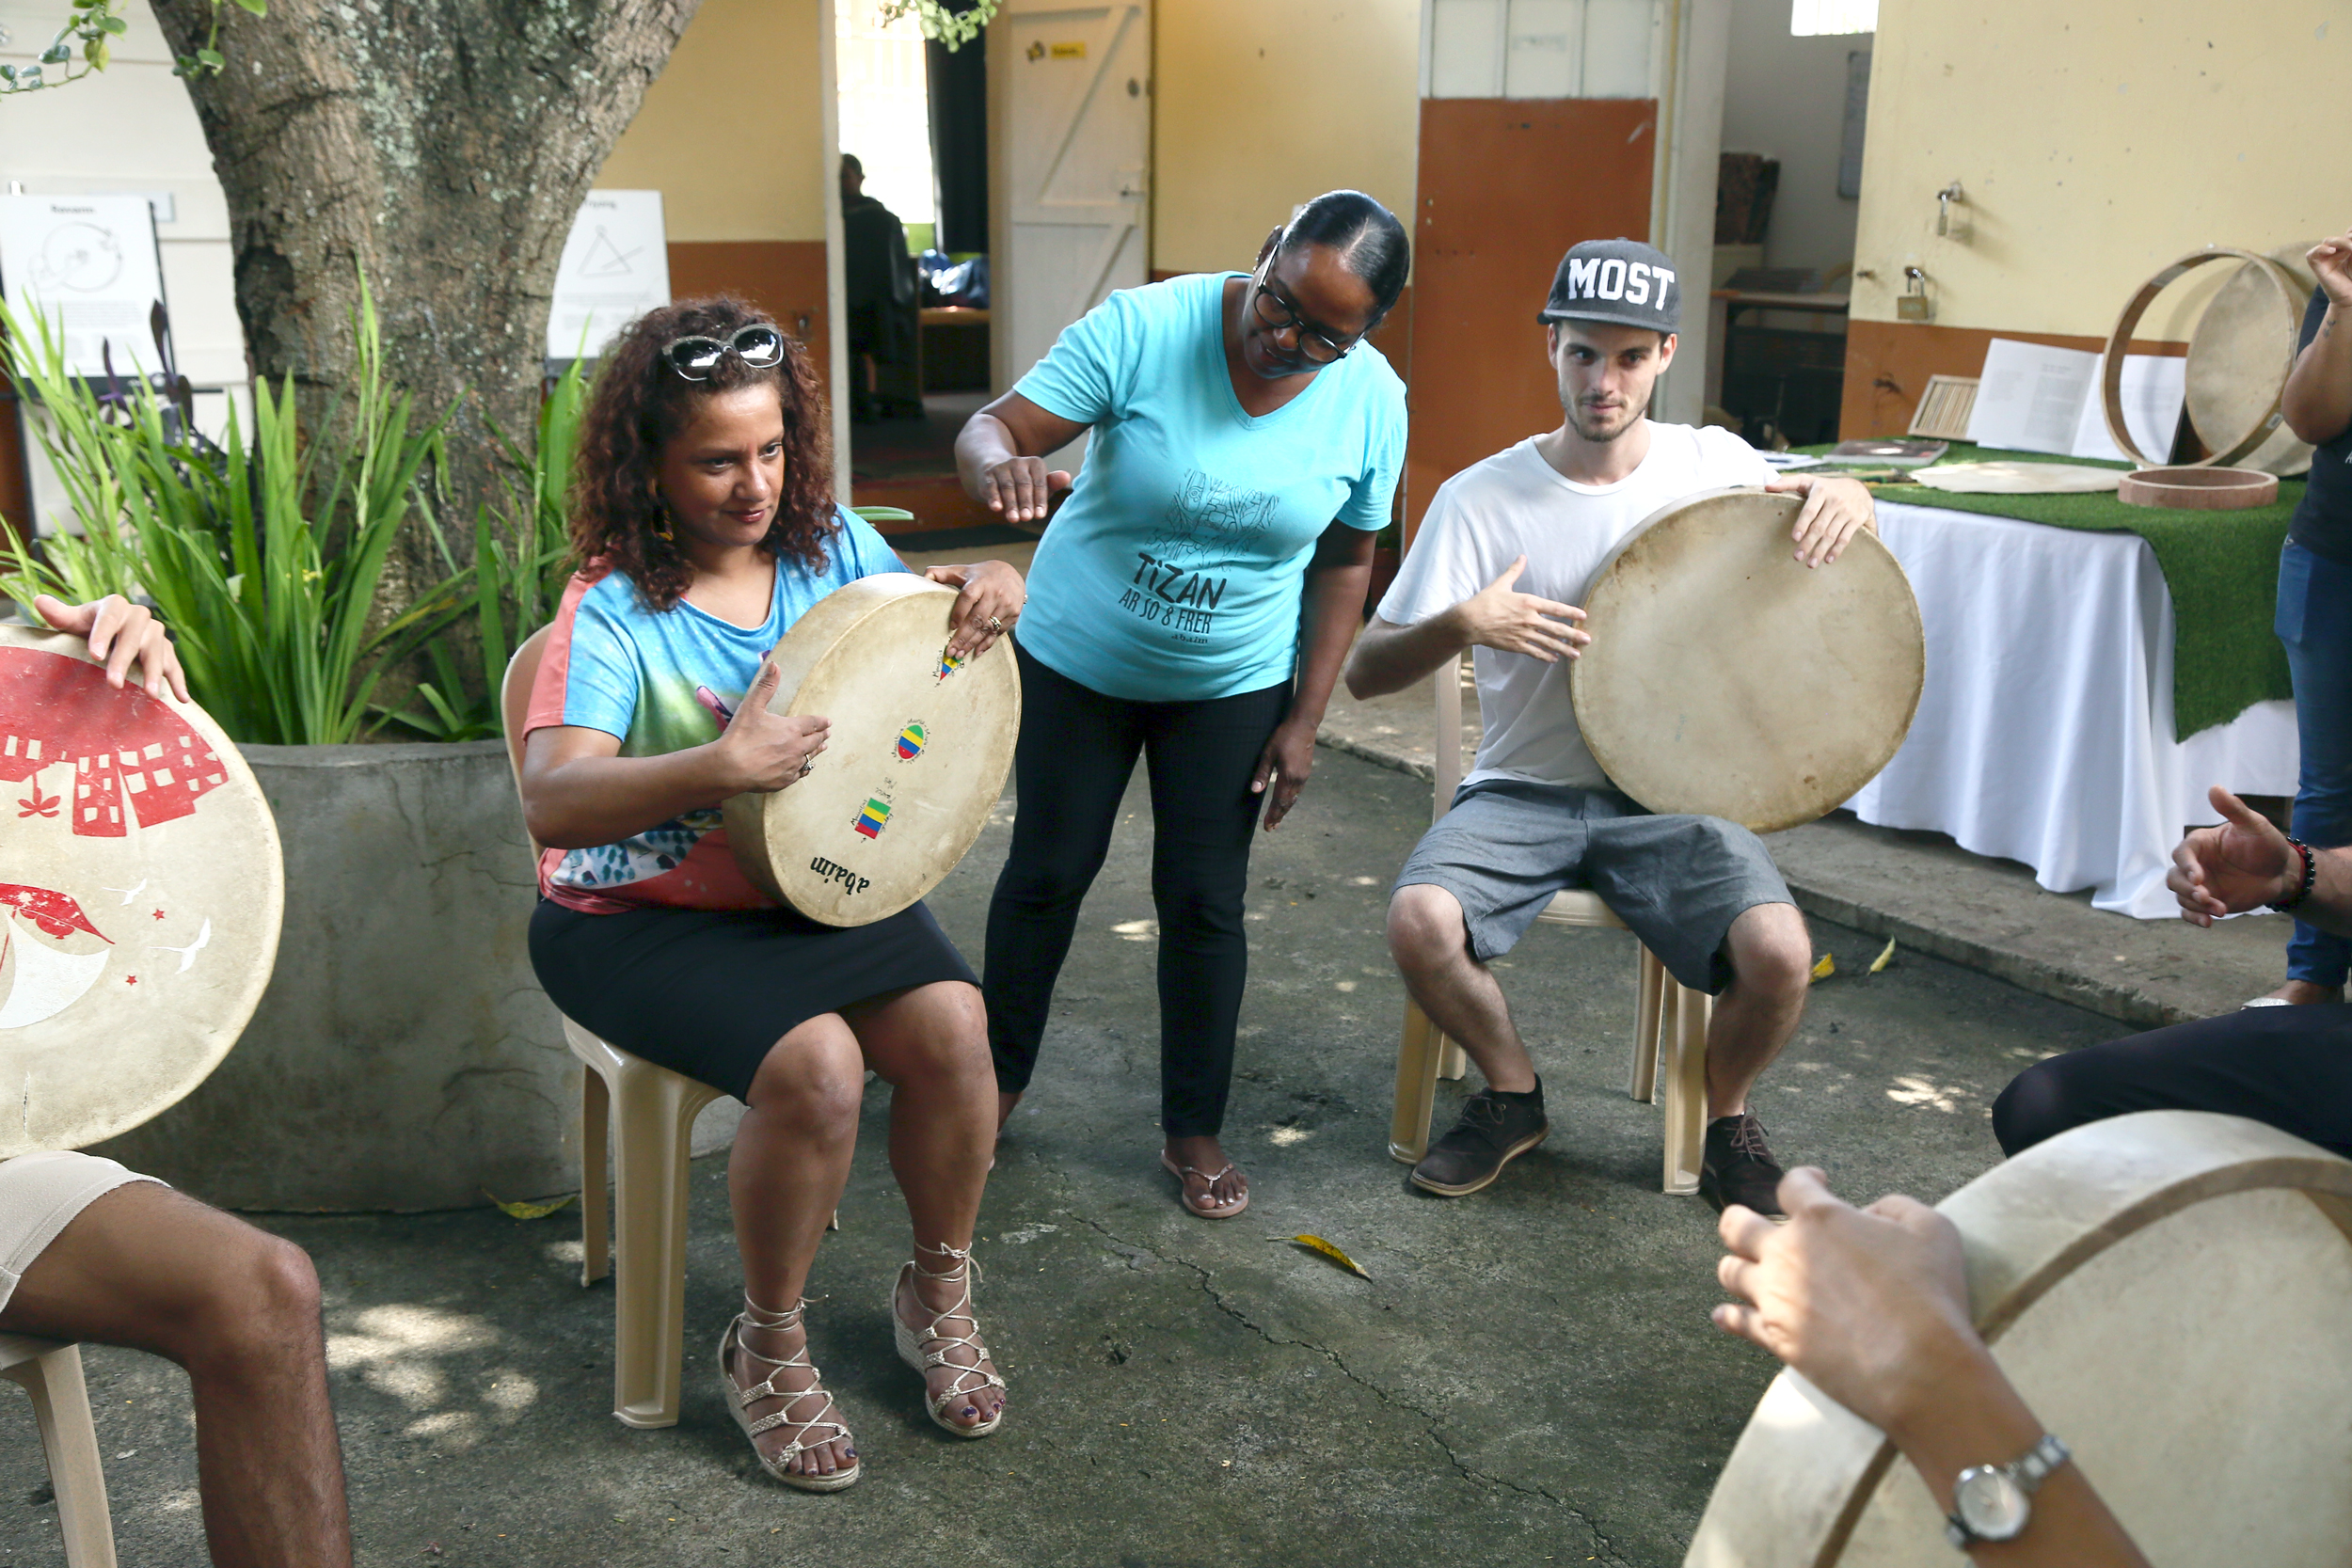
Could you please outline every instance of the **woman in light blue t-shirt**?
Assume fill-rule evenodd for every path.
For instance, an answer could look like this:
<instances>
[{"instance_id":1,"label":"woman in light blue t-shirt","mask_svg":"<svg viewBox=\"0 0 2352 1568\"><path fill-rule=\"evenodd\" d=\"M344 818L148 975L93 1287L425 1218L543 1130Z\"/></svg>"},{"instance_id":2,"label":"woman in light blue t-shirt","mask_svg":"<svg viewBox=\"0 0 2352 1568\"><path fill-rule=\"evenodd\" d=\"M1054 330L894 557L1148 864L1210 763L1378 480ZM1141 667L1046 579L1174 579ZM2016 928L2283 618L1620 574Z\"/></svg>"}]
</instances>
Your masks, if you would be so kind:
<instances>
[{"instance_id":1,"label":"woman in light blue t-shirt","mask_svg":"<svg viewBox=\"0 0 2352 1568\"><path fill-rule=\"evenodd\" d=\"M1269 831L1290 811L1312 767L1314 736L1364 603L1375 533L1389 521L1406 432L1402 384L1377 351L1361 342L1396 301L1408 271L1408 242L1397 219L1371 197L1344 190L1315 198L1266 239L1253 274L1194 275L1113 294L1072 326L1017 386L970 420L957 444L966 491L1011 522L1044 522L1054 495L1069 490L1036 554L1018 633L1025 710L1015 767L1020 813L989 917L985 989L1003 1117L1027 1086L1057 976L1138 753L1148 760L1154 822L1153 891L1159 916L1164 1151L1185 1208L1205 1218L1231 1218L1248 1207L1248 1184L1219 1145L1248 957L1242 918L1250 836L1263 800ZM1087 461L1075 481L1041 459L1091 431Z\"/></svg>"}]
</instances>

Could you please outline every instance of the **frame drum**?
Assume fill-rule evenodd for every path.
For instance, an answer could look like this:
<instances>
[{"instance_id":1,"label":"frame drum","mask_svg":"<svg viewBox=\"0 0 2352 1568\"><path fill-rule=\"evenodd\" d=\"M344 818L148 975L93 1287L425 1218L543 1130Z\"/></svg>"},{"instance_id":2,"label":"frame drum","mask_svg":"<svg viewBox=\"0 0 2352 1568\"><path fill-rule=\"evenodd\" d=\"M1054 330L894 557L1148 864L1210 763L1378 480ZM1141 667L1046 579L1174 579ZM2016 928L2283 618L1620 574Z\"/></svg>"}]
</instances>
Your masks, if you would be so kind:
<instances>
[{"instance_id":1,"label":"frame drum","mask_svg":"<svg viewBox=\"0 0 2352 1568\"><path fill-rule=\"evenodd\" d=\"M1903 570L1875 534L1857 533L1836 562L1812 570L1794 560L1791 531L1804 498L1742 488L1708 491L1661 508L1628 535L1594 575L1582 601L1593 640L1569 673L1574 710L1584 740L1615 787L1654 813L1711 815L1766 832L1813 820L1848 800L1885 766L1907 734L1923 687L1925 652L1919 610Z\"/></svg>"},{"instance_id":2,"label":"frame drum","mask_svg":"<svg viewBox=\"0 0 2352 1568\"><path fill-rule=\"evenodd\" d=\"M278 839L267 802L236 749L201 708L151 696L135 684L112 689L81 638L8 626L0 637L0 1157L90 1145L144 1123L191 1092L226 1055L253 1012L270 977L279 936L284 881Z\"/></svg>"},{"instance_id":3,"label":"frame drum","mask_svg":"<svg viewBox=\"0 0 2352 1568\"><path fill-rule=\"evenodd\" d=\"M2164 1110L2078 1126L1995 1167L1938 1205L1962 1231L1972 1314L2003 1370L2154 1564L2344 1564L2352 1551L2352 1337L2344 1333L2344 1302L2352 1295L2352 1163L2256 1121L2202 1113ZM1738 1440L1694 1536L1684 1568L1948 1568L1957 1561L1928 1488L1883 1433L1783 1369Z\"/></svg>"},{"instance_id":4,"label":"frame drum","mask_svg":"<svg viewBox=\"0 0 2352 1568\"><path fill-rule=\"evenodd\" d=\"M868 924L900 911L922 897L958 864L985 825L1009 773L1021 716L1020 682L1008 637L976 658L950 662L943 656L955 592L906 573L861 578L833 592L795 623L770 656L783 673L771 712L830 719L829 741L808 775L779 792L739 794L723 805L724 828L737 862L752 883L817 922L839 927Z\"/></svg>"}]
</instances>

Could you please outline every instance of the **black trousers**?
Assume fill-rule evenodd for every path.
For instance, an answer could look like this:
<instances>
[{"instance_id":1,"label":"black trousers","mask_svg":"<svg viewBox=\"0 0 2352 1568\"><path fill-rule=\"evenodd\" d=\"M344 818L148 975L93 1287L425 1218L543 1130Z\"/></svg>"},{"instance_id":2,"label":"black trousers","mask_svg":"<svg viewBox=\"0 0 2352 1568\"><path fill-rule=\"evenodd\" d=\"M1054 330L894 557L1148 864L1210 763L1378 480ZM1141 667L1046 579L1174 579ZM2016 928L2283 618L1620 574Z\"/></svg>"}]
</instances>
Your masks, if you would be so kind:
<instances>
[{"instance_id":1,"label":"black trousers","mask_svg":"<svg viewBox=\"0 0 2352 1568\"><path fill-rule=\"evenodd\" d=\"M2021 1074L1997 1098L1993 1112L1995 1135L2009 1155L2089 1121L2147 1110L2170 1109L2212 1111L2257 1119L2338 1153L2352 1157L2352 1004L2252 1008L2164 1028L2048 1058Z\"/></svg>"},{"instance_id":2,"label":"black trousers","mask_svg":"<svg viewBox=\"0 0 2352 1568\"><path fill-rule=\"evenodd\" d=\"M1014 761L1018 801L1012 844L990 907L983 988L999 1088L1009 1093L1025 1089L1035 1066L1057 975L1069 950L1082 900L1103 863L1138 752L1147 762L1153 815L1152 891L1158 916L1163 1125L1169 1137L1214 1134L1220 1130L1230 1087L1236 1026L1248 970L1244 910L1250 840L1262 799L1249 788L1259 756L1289 706L1289 684L1222 698L1182 702L1131 702L1093 691L1017 649L1025 711Z\"/></svg>"}]
</instances>

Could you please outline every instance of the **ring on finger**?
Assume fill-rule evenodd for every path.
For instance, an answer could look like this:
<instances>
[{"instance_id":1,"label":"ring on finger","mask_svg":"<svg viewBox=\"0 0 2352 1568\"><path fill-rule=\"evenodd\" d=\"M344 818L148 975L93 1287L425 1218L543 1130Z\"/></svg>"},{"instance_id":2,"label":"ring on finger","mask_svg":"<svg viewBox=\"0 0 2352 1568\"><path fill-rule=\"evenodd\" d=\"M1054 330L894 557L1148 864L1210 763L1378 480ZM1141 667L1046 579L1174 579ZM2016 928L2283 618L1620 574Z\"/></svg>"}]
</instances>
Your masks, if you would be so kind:
<instances>
[{"instance_id":1,"label":"ring on finger","mask_svg":"<svg viewBox=\"0 0 2352 1568\"><path fill-rule=\"evenodd\" d=\"M993 615L989 619L987 625L993 633L1001 633L1004 628L1000 618Z\"/></svg>"},{"instance_id":2,"label":"ring on finger","mask_svg":"<svg viewBox=\"0 0 2352 1568\"><path fill-rule=\"evenodd\" d=\"M814 753L813 750L804 752L800 762L798 771L799 776L805 777L813 771L813 761Z\"/></svg>"}]
</instances>

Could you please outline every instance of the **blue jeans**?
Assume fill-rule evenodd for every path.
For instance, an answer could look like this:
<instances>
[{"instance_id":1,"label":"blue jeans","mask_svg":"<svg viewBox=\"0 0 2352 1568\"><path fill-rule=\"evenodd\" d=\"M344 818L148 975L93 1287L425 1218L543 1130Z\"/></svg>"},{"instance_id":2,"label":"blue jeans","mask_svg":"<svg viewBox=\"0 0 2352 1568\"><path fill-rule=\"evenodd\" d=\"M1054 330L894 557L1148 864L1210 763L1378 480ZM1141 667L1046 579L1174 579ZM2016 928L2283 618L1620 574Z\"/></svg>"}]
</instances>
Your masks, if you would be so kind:
<instances>
[{"instance_id":1,"label":"blue jeans","mask_svg":"<svg viewBox=\"0 0 2352 1568\"><path fill-rule=\"evenodd\" d=\"M2288 658L2296 704L2300 754L2298 788L2293 810L2293 832L2314 847L2352 845L2352 566L2338 563L2290 541L2281 554L2274 627ZM2352 942L2296 921L2288 949L2288 977L2328 987L2344 986L2352 958Z\"/></svg>"}]
</instances>

